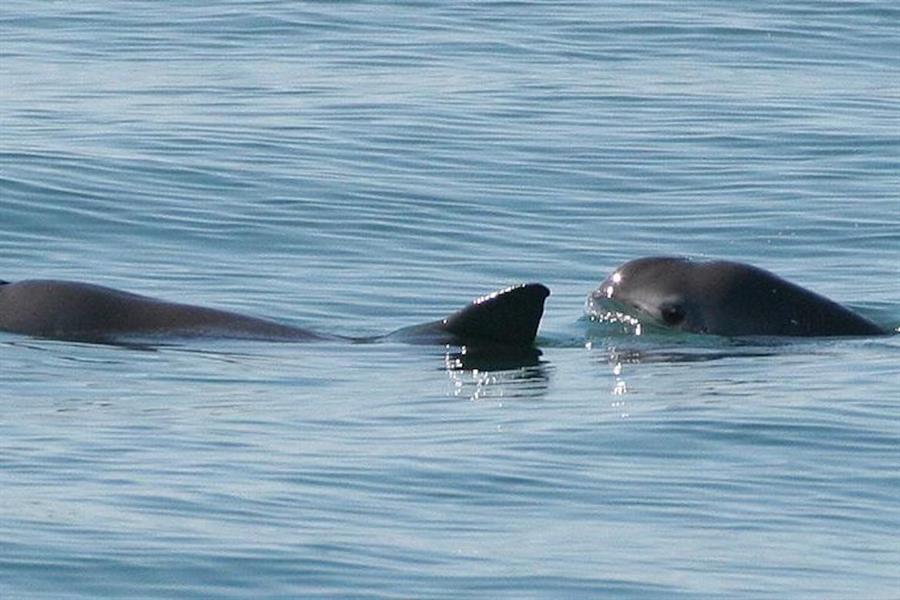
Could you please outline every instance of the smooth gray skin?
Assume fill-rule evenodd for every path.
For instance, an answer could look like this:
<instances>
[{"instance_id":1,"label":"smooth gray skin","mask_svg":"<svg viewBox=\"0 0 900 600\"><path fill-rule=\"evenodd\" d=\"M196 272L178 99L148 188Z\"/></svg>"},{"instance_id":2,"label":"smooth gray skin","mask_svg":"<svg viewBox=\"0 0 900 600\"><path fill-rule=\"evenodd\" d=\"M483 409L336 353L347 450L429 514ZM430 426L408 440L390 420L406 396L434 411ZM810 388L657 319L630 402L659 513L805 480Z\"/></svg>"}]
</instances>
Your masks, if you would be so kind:
<instances>
[{"instance_id":1,"label":"smooth gray skin","mask_svg":"<svg viewBox=\"0 0 900 600\"><path fill-rule=\"evenodd\" d=\"M304 329L227 311L166 301L87 283L52 280L27 280L15 283L0 282L0 331L60 339L107 342L136 337L218 337L291 341L337 340L368 342L388 338L416 343L529 345L533 343L549 290L541 284L525 284L508 288L483 297L444 319L404 329L387 336L356 338L320 334Z\"/></svg>"},{"instance_id":2,"label":"smooth gray skin","mask_svg":"<svg viewBox=\"0 0 900 600\"><path fill-rule=\"evenodd\" d=\"M588 299L587 312L596 316L618 310L641 319L649 317L654 323L681 331L729 336L864 336L886 334L886 330L864 317L822 296L783 279L765 270L746 264L727 261L696 262L684 258L662 257L648 257L627 262L601 283Z\"/></svg>"}]
</instances>

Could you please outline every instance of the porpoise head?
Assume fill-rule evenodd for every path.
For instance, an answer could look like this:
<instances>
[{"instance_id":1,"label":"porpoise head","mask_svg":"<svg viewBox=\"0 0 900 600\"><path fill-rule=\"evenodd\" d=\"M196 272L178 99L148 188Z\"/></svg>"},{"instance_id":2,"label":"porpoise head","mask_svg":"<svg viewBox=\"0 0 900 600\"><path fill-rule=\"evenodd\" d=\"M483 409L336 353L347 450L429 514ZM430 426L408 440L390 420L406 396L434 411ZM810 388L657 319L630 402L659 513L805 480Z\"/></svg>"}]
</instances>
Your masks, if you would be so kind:
<instances>
[{"instance_id":1,"label":"porpoise head","mask_svg":"<svg viewBox=\"0 0 900 600\"><path fill-rule=\"evenodd\" d=\"M614 315L633 317L645 324L657 325L681 331L700 333L709 332L708 316L694 291L695 285L692 269L696 266L688 259L673 257L647 257L627 262L610 274L588 298L586 310L590 316L605 318Z\"/></svg>"},{"instance_id":2,"label":"porpoise head","mask_svg":"<svg viewBox=\"0 0 900 600\"><path fill-rule=\"evenodd\" d=\"M586 310L592 317L607 318L624 315L636 318L640 322L692 333L706 333L725 336L807 336L868 335L885 333L880 326L825 297L787 281L768 271L748 264L722 260L702 261L669 257L647 257L625 263L604 280L588 299Z\"/></svg>"}]
</instances>

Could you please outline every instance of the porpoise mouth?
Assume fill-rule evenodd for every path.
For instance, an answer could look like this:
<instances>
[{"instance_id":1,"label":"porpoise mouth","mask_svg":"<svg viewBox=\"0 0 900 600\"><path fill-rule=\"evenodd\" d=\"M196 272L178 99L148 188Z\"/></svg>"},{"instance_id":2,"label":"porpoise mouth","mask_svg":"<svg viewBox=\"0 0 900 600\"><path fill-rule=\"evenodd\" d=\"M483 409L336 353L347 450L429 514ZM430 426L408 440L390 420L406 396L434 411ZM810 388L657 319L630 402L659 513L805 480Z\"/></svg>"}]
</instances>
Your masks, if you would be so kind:
<instances>
[{"instance_id":1,"label":"porpoise mouth","mask_svg":"<svg viewBox=\"0 0 900 600\"><path fill-rule=\"evenodd\" d=\"M652 332L664 333L683 328L673 323L666 323L658 316L659 310L657 306L648 307L631 300L625 301L619 298L615 297L614 290L605 282L588 297L585 306L585 313L592 322L615 325L624 325L629 333L636 335Z\"/></svg>"},{"instance_id":2,"label":"porpoise mouth","mask_svg":"<svg viewBox=\"0 0 900 600\"><path fill-rule=\"evenodd\" d=\"M610 290L605 281L600 287L588 296L585 307L585 312L590 316L594 316L600 318L611 314L624 314L633 318L640 317L644 318L650 317L650 313L640 306L633 303L624 302L614 297L611 288Z\"/></svg>"},{"instance_id":3,"label":"porpoise mouth","mask_svg":"<svg viewBox=\"0 0 900 600\"><path fill-rule=\"evenodd\" d=\"M585 312L592 322L614 325L624 325L629 333L641 336L642 330L642 321L649 316L638 307L631 306L613 299L606 295L601 288L587 297Z\"/></svg>"}]
</instances>

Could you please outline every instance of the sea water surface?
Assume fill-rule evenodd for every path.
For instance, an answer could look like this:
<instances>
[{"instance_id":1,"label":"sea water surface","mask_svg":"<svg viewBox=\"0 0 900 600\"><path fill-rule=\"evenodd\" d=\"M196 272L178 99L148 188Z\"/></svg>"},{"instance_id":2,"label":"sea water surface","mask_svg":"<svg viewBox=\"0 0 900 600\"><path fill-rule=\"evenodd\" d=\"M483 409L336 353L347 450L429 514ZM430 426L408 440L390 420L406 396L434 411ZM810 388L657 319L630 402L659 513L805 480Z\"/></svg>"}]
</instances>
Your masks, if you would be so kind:
<instances>
[{"instance_id":1,"label":"sea water surface","mask_svg":"<svg viewBox=\"0 0 900 600\"><path fill-rule=\"evenodd\" d=\"M95 345L0 334L0 598L899 598L900 583L900 338L735 341L670 335L638 336L593 327L582 316L587 294L620 262L645 255L670 254L749 261L834 298L895 330L900 324L900 8L890 0L732 3L709 0L626 2L46 2L6 0L0 4L0 279L59 278L83 280L175 300L231 309L331 333L367 336L442 317L483 293L521 281L541 281L551 288L535 360L501 362L440 346L178 339L150 345Z\"/></svg>"}]
</instances>

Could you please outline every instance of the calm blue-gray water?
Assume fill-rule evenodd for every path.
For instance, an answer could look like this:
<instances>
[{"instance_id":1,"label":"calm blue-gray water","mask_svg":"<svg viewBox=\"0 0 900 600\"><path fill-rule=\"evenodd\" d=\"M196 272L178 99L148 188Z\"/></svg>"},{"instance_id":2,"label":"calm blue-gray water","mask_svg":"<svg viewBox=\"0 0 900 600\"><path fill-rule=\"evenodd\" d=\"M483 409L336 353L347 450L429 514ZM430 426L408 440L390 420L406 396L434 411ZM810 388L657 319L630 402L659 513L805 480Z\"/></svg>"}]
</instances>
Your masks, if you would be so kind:
<instances>
[{"instance_id":1,"label":"calm blue-gray water","mask_svg":"<svg viewBox=\"0 0 900 600\"><path fill-rule=\"evenodd\" d=\"M113 346L0 335L0 598L900 598L900 336L743 342L707 336L638 336L594 329L583 317L586 295L619 263L638 256L668 254L750 261L848 305L893 330L900 324L900 8L891 0L732 3L713 0L626 2L48 2L5 0L0 5L0 279L54 278L83 280L165 298L235 310L331 333L368 336L441 317L483 293L520 281L541 281L552 289L539 337L540 359L502 364L440 346L204 340Z\"/></svg>"}]
</instances>

